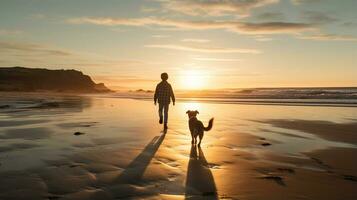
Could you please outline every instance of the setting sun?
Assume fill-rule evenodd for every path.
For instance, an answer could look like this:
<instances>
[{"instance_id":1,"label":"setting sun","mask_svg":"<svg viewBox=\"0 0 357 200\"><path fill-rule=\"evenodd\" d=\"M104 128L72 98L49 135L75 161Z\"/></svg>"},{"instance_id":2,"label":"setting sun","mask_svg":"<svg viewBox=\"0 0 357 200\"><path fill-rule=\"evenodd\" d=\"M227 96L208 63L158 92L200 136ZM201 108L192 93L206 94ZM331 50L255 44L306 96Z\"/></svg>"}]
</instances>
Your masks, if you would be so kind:
<instances>
[{"instance_id":1,"label":"setting sun","mask_svg":"<svg viewBox=\"0 0 357 200\"><path fill-rule=\"evenodd\" d=\"M185 89L201 89L205 87L206 87L207 81L207 75L200 71L194 70L187 70L189 71L185 71L182 75L181 80L182 87Z\"/></svg>"}]
</instances>

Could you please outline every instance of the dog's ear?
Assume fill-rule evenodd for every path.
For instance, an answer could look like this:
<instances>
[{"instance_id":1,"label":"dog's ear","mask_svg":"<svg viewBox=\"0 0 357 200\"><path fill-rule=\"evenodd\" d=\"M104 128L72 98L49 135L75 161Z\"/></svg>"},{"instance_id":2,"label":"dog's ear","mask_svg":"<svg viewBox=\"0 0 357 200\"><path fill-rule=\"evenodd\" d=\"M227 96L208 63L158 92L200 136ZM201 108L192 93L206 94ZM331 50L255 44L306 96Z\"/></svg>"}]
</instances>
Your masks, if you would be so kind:
<instances>
[{"instance_id":1,"label":"dog's ear","mask_svg":"<svg viewBox=\"0 0 357 200\"><path fill-rule=\"evenodd\" d=\"M191 111L189 110L187 110L186 113L187 114Z\"/></svg>"},{"instance_id":2,"label":"dog's ear","mask_svg":"<svg viewBox=\"0 0 357 200\"><path fill-rule=\"evenodd\" d=\"M195 112L198 114L200 113L196 110Z\"/></svg>"}]
</instances>

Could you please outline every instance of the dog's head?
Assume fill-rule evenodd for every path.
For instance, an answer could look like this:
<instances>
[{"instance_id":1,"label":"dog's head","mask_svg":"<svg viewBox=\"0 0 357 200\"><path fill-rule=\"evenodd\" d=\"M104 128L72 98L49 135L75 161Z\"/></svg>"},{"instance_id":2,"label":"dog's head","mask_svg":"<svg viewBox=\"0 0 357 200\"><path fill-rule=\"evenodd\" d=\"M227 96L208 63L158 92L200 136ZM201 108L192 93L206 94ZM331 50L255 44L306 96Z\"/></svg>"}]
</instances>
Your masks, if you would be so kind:
<instances>
[{"instance_id":1,"label":"dog's head","mask_svg":"<svg viewBox=\"0 0 357 200\"><path fill-rule=\"evenodd\" d=\"M185 113L188 114L189 119L190 118L198 116L196 115L200 113L196 110L194 111L189 110Z\"/></svg>"}]
</instances>

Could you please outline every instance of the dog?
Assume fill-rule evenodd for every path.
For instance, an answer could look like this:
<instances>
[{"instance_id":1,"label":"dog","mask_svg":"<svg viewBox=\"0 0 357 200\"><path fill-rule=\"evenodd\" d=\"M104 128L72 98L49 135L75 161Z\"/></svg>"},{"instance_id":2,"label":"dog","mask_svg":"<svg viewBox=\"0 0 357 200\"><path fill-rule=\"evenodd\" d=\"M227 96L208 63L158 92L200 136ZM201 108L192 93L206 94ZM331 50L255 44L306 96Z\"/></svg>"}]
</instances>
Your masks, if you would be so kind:
<instances>
[{"instance_id":1,"label":"dog","mask_svg":"<svg viewBox=\"0 0 357 200\"><path fill-rule=\"evenodd\" d=\"M192 139L191 143L194 144L198 143L197 142L197 136L199 136L200 142L199 140L198 146L200 146L204 133L204 131L208 131L212 129L213 125L214 118L211 118L207 127L204 127L203 123L197 119L196 115L200 113L197 110L193 111L189 110L185 113L188 114L189 120L189 127L191 134Z\"/></svg>"}]
</instances>

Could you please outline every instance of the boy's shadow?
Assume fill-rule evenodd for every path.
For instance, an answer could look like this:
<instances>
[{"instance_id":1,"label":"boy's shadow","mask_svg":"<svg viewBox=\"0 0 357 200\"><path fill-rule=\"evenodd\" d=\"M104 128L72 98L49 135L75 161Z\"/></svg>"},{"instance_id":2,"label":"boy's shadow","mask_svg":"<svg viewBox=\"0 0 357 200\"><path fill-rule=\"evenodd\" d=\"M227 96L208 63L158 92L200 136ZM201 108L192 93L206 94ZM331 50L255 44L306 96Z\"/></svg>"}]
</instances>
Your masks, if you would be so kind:
<instances>
[{"instance_id":1,"label":"boy's shadow","mask_svg":"<svg viewBox=\"0 0 357 200\"><path fill-rule=\"evenodd\" d=\"M187 177L186 180L186 186L185 199L218 199L217 191L213 176L203 152L201 148L195 145L191 145L190 159L188 165ZM198 148L198 153L197 151Z\"/></svg>"},{"instance_id":2,"label":"boy's shadow","mask_svg":"<svg viewBox=\"0 0 357 200\"><path fill-rule=\"evenodd\" d=\"M167 129L165 129L161 132L161 136L155 136L151 141L143 150L126 168L120 175L116 180L117 183L124 183L138 184L142 182L142 177L146 169L150 163L155 154L159 148L165 137L167 132Z\"/></svg>"}]
</instances>

